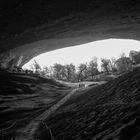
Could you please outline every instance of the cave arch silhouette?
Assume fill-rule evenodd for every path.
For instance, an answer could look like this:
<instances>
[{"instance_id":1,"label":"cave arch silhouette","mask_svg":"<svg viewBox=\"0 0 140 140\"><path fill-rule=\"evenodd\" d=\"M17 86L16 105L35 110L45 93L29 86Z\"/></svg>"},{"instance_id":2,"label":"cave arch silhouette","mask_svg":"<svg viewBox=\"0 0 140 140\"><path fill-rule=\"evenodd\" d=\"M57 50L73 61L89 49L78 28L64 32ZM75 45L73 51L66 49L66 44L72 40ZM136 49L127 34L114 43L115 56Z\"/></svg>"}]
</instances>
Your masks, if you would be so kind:
<instances>
[{"instance_id":1,"label":"cave arch silhouette","mask_svg":"<svg viewBox=\"0 0 140 140\"><path fill-rule=\"evenodd\" d=\"M0 63L7 67L12 60L12 65L17 65L22 66L34 57L42 53L61 48L78 45L99 40L107 39L111 38L128 39L140 40L140 31L139 33L140 25L140 5L139 1L135 0L119 0L115 1L109 0L101 1L103 0L82 0L78 1L72 0L70 2L62 0L61 2L49 1L45 4L43 0L39 1L41 2L29 0L28 2L20 1L15 3L9 4L7 9L5 3L1 3L0 7L1 11L0 34ZM3 14L7 12L7 15Z\"/></svg>"},{"instance_id":2,"label":"cave arch silhouette","mask_svg":"<svg viewBox=\"0 0 140 140\"><path fill-rule=\"evenodd\" d=\"M27 63L22 67L25 68L30 68L30 64L31 66L33 62L34 64L34 60L38 62L39 63L41 67L47 66L51 66L55 63L66 64L74 63L72 64L78 65L81 63L85 63L90 61L94 56L96 56L98 60L98 63L100 63L100 60L103 58L109 59L113 58L117 59L122 55L120 54L125 53L125 54L128 58L129 56L130 51L134 50L135 51L139 51L140 49L140 41L127 39L104 39L106 40L101 40L88 43L80 45L67 47L66 48L58 49L40 54L33 58Z\"/></svg>"}]
</instances>

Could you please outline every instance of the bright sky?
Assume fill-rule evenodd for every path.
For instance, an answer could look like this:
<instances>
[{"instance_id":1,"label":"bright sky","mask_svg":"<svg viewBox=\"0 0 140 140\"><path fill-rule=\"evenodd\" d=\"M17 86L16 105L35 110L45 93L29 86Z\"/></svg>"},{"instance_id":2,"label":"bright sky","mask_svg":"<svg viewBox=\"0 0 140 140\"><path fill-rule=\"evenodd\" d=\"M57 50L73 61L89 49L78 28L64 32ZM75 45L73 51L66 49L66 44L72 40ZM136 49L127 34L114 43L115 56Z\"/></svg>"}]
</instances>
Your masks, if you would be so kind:
<instances>
[{"instance_id":1,"label":"bright sky","mask_svg":"<svg viewBox=\"0 0 140 140\"><path fill-rule=\"evenodd\" d=\"M115 57L116 59L120 57L120 54L125 53L127 57L129 55L129 51L132 50L140 51L140 41L124 39L108 39L106 40L96 41L89 43L81 45L75 46L70 47L53 51L45 53L42 54L34 58L25 65L24 64L23 68L28 68L28 70L35 59L38 63L39 63L41 67L46 66L51 66L55 63L66 64L74 63L77 67L78 64L85 62L89 62L95 55L98 59L99 64L100 63L100 59L103 58L108 58Z\"/></svg>"}]
</instances>

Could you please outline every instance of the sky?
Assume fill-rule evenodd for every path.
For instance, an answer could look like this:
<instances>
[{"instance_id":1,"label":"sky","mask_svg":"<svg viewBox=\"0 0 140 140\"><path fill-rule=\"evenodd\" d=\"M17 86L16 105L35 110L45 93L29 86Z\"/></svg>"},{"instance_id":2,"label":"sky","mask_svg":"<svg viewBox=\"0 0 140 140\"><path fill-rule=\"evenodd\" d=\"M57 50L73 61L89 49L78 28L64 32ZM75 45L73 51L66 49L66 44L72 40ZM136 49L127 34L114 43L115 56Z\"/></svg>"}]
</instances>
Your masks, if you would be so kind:
<instances>
[{"instance_id":1,"label":"sky","mask_svg":"<svg viewBox=\"0 0 140 140\"><path fill-rule=\"evenodd\" d=\"M127 57L129 54L130 50L133 50L140 51L140 41L124 39L106 39L108 40L103 40L91 42L89 43L76 46L72 46L67 48L60 49L41 54L36 57L32 59L26 64L22 67L25 68L30 69L30 66L33 62L35 60L39 63L42 68L43 68L43 66L51 66L55 63L66 64L74 63L77 67L80 63L84 63L89 62L95 55L98 59L98 63L100 64L101 57L102 58L111 58L113 57L117 59L118 58L119 58L122 53L125 53Z\"/></svg>"}]
</instances>

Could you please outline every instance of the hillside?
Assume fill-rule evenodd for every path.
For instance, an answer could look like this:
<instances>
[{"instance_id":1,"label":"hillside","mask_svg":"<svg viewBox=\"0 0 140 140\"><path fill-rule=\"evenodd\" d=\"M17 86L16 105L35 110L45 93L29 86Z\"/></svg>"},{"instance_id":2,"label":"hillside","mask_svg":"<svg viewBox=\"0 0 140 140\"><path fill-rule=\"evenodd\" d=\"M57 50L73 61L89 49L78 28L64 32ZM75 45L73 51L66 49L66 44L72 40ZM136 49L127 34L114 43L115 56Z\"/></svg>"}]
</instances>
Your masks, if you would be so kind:
<instances>
[{"instance_id":1,"label":"hillside","mask_svg":"<svg viewBox=\"0 0 140 140\"><path fill-rule=\"evenodd\" d=\"M65 96L71 91L71 89L55 81L50 79L42 78L34 74L30 75L18 73L9 73L2 70L0 72L0 139L8 140L14 138L15 132L19 129L25 126L32 120L46 110L55 104Z\"/></svg>"},{"instance_id":2,"label":"hillside","mask_svg":"<svg viewBox=\"0 0 140 140\"><path fill-rule=\"evenodd\" d=\"M4 72L0 72L0 78L1 76L0 85L1 83L0 94L0 139L9 140L13 138L15 140L23 139L24 135L26 135L24 130L30 130L30 126L33 131L34 139L41 140L86 140L139 140L140 138L140 94L140 68L135 69L135 70L125 74L111 81L104 84L74 90L65 86L64 85L52 80L39 77L35 75L15 74ZM38 122L37 127L36 127L35 123L40 120L40 117L42 117L42 123ZM66 101L66 96L72 97ZM72 96L69 96L69 93L72 93ZM49 112L53 110L53 113Z\"/></svg>"},{"instance_id":3,"label":"hillside","mask_svg":"<svg viewBox=\"0 0 140 140\"><path fill-rule=\"evenodd\" d=\"M46 123L50 129L55 140L133 140L139 140L140 138L140 80L140 68L133 71L117 78L103 85L98 86L90 88L76 94L47 119L46 118ZM45 140L50 134L46 133L47 130L42 126L38 130L38 136L41 140Z\"/></svg>"}]
</instances>

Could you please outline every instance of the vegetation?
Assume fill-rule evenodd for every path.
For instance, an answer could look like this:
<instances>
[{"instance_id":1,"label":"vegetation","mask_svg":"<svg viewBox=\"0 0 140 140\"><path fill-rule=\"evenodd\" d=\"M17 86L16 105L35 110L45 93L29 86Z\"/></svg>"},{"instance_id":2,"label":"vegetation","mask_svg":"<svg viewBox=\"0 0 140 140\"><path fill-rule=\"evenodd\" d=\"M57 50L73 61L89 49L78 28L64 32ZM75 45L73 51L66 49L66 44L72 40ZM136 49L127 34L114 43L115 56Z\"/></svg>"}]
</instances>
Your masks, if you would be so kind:
<instances>
[{"instance_id":1,"label":"vegetation","mask_svg":"<svg viewBox=\"0 0 140 140\"><path fill-rule=\"evenodd\" d=\"M34 72L43 76L52 77L58 80L66 81L71 82L90 81L98 80L103 79L100 77L105 77L112 74L112 75L116 75L124 73L128 71L133 70L134 67L140 63L140 52L132 51L130 51L129 56L130 57L126 57L124 53L121 54L119 59L116 60L115 58L108 59L102 58L100 68L101 66L101 70L99 70L98 61L97 62L97 57L94 56L88 63L81 63L77 68L73 63L64 65L56 63L52 66L50 68L46 66L42 69L40 65L35 61L34 62L31 66L31 68Z\"/></svg>"},{"instance_id":2,"label":"vegetation","mask_svg":"<svg viewBox=\"0 0 140 140\"><path fill-rule=\"evenodd\" d=\"M140 98L140 90L139 86L140 80L140 68L133 70L134 67L139 65L138 56L133 55L126 57L123 53L118 60L113 59L102 59L101 63L102 71L99 71L98 67L97 58L95 57L88 63L82 63L77 68L72 64L62 65L57 63L49 68L47 67L41 68L39 64L35 61L32 65L32 69L36 74L16 73L10 73L1 70L0 74L1 80L1 87L0 91L1 99L0 106L1 110L0 125L1 132L0 139L19 139L18 136L25 139L30 131L26 130L36 130L35 135L36 139L74 140L95 139L117 139L122 140L139 139L140 117L140 110L139 112L140 104L139 100ZM38 76L38 74L43 76L54 77L57 79L68 81L75 81L92 80L101 75L105 75L110 76L111 74L115 75L129 71L134 70L104 84L84 89L78 89L75 94L56 110L52 114L52 111L47 118L41 122L39 126L35 125L36 118L40 118L44 112L49 111L56 105L62 101L61 99L65 98L73 89L66 86L54 80ZM140 53L134 53L137 55ZM37 126L37 129L33 128Z\"/></svg>"}]
</instances>

